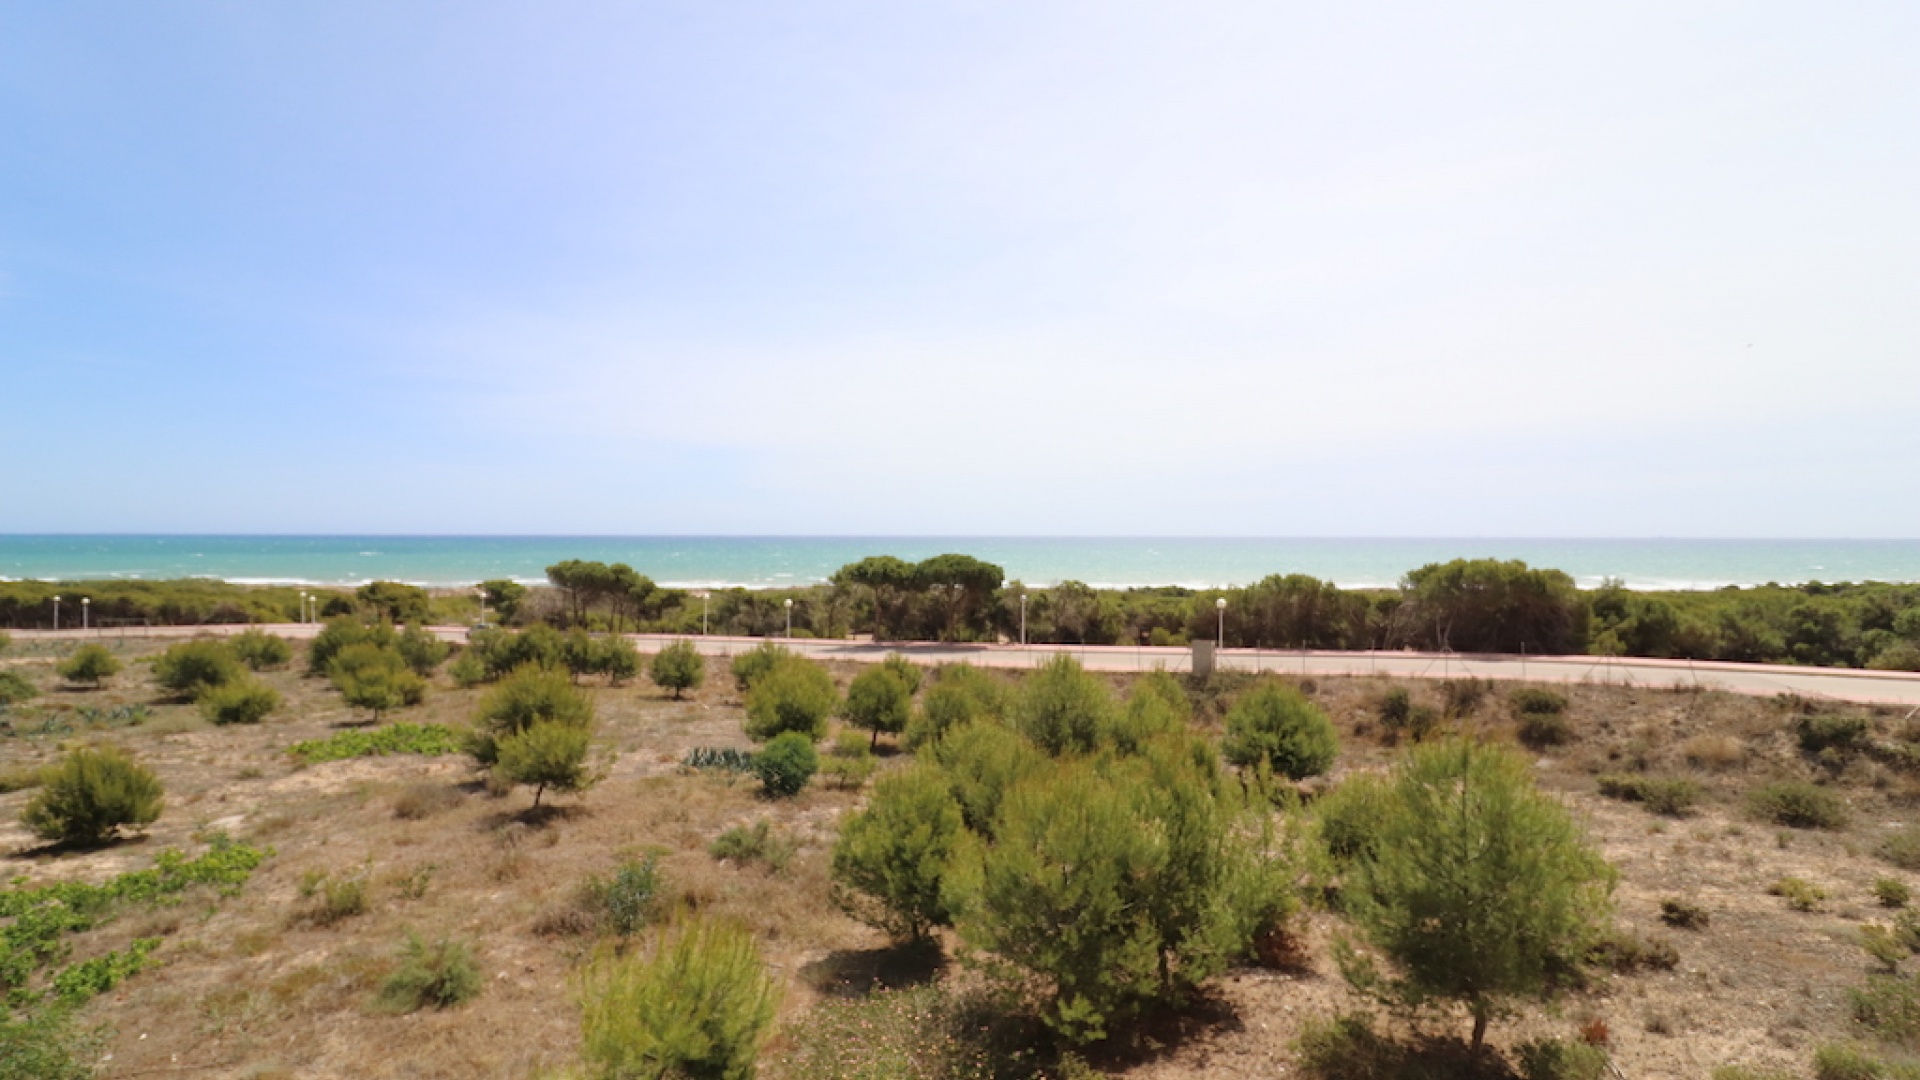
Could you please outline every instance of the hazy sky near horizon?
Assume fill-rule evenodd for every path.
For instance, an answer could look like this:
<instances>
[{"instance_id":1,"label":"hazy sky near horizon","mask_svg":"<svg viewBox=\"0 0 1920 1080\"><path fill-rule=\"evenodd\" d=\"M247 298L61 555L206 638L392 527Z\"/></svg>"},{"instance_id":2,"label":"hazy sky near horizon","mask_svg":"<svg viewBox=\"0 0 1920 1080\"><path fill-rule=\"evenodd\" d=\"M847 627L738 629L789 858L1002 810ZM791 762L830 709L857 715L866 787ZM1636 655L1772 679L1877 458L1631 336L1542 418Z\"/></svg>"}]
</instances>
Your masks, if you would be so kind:
<instances>
[{"instance_id":1,"label":"hazy sky near horizon","mask_svg":"<svg viewBox=\"0 0 1920 1080\"><path fill-rule=\"evenodd\" d=\"M1920 537L1920 6L1909 2L1371 3L192 3L20 2L0 6L0 531L1647 536Z\"/></svg>"}]
</instances>

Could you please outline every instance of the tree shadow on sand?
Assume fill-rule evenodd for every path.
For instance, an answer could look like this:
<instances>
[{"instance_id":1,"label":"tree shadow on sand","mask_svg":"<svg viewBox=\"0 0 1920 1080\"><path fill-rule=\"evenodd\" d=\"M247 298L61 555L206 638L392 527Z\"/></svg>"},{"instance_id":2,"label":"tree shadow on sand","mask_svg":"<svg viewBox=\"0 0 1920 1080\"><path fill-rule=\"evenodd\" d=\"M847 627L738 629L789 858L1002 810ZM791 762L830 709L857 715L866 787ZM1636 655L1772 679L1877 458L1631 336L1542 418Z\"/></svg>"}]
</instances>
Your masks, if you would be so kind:
<instances>
[{"instance_id":1,"label":"tree shadow on sand","mask_svg":"<svg viewBox=\"0 0 1920 1080\"><path fill-rule=\"evenodd\" d=\"M934 982L947 971L948 961L938 942L930 940L865 950L838 950L802 966L799 972L802 980L822 995L839 998L856 998L869 996L878 991L902 989Z\"/></svg>"}]
</instances>

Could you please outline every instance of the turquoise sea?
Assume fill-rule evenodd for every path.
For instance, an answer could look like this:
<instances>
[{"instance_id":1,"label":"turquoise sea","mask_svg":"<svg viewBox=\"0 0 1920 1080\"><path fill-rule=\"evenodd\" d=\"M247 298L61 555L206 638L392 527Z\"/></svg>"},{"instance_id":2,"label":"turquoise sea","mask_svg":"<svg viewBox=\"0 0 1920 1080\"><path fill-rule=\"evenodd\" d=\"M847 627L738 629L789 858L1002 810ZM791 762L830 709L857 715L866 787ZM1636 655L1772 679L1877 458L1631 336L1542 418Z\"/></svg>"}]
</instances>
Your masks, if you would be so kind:
<instances>
[{"instance_id":1,"label":"turquoise sea","mask_svg":"<svg viewBox=\"0 0 1920 1080\"><path fill-rule=\"evenodd\" d=\"M637 537L0 535L0 578L48 580L205 577L248 583L357 584L377 578L448 587L493 578L542 581L545 567L566 558L625 562L663 584L681 587L776 587L820 582L845 563L878 553L914 560L945 552L964 552L1002 565L1011 577L1035 585L1073 579L1100 586L1182 585L1202 587L1250 583L1272 573L1305 573L1349 587L1391 586L1410 568L1458 557L1515 558L1566 571L1587 587L1613 576L1641 589L1705 588L1773 582L1920 581L1920 540L1517 539L924 537Z\"/></svg>"}]
</instances>

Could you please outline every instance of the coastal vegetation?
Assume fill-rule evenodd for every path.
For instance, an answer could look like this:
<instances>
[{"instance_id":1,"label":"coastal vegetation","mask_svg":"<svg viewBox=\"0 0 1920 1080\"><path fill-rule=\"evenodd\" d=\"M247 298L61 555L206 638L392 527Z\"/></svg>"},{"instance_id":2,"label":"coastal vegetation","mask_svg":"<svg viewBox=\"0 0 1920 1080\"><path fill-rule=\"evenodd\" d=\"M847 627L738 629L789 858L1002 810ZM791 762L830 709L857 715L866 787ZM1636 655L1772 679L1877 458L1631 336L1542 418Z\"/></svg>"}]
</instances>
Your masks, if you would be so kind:
<instances>
[{"instance_id":1,"label":"coastal vegetation","mask_svg":"<svg viewBox=\"0 0 1920 1080\"><path fill-rule=\"evenodd\" d=\"M1690 591L1636 591L1613 582L1582 590L1564 573L1515 561L1461 559L1414 568L1393 589L1349 589L1302 574L1276 574L1245 586L1224 589L1152 588L1101 589L1071 581L1032 587L1006 579L1000 566L952 553L912 563L889 556L868 557L841 568L825 584L787 589L716 589L703 594L661 587L626 564L568 560L549 567L544 588L496 579L473 589L429 590L378 581L349 592L322 589L306 604L298 588L241 586L212 581L0 582L0 626L42 628L52 625L53 596L91 599L93 626L286 623L308 615L367 626L469 623L484 605L497 624L592 631L828 638L869 635L880 641L992 641L1100 645L1179 645L1223 633L1230 647L1269 649L1386 649L1626 656L1920 670L1920 585L1876 583L1770 585ZM523 653L504 658L483 647L464 670L474 677L497 678L530 659ZM567 662L576 673L633 673L619 656L581 652ZM525 644L560 656L566 640L558 638Z\"/></svg>"}]
</instances>

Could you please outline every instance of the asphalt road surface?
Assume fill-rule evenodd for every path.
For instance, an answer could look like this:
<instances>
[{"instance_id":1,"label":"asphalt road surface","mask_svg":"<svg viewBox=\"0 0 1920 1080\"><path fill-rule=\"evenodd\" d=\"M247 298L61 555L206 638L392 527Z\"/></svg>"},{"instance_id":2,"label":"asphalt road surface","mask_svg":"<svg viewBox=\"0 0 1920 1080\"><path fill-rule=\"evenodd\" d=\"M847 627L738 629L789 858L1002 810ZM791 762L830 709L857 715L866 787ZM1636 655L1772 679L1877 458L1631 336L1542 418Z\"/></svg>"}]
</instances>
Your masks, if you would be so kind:
<instances>
[{"instance_id":1,"label":"asphalt road surface","mask_svg":"<svg viewBox=\"0 0 1920 1080\"><path fill-rule=\"evenodd\" d=\"M1591 682L1665 689L1695 687L1766 696L1792 692L1805 697L1920 707L1920 673L1872 672L1855 669L1579 656L1466 655L1404 652L1273 651L1229 648L1218 653L1216 665L1224 669L1304 675L1390 676L1397 678L1454 678L1468 676L1499 680L1563 683ZM819 659L873 662L892 652L926 664L961 661L999 668L1032 668L1061 653L1070 654L1090 669L1106 671L1149 671L1160 667L1177 674L1191 669L1192 655L1187 647L1166 647L937 644L796 639L779 641L800 654ZM245 626L206 626L10 632L16 641L164 638L237 633ZM766 638L692 637L704 655L724 658L752 648ZM313 624L282 624L256 627L291 638L312 637L319 629ZM662 635L631 635L642 649L649 652L676 638ZM448 641L465 640L465 627L436 627L435 632Z\"/></svg>"}]
</instances>

